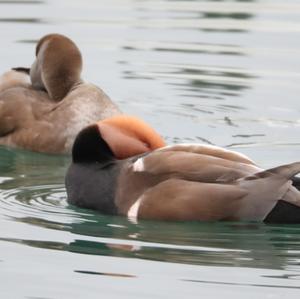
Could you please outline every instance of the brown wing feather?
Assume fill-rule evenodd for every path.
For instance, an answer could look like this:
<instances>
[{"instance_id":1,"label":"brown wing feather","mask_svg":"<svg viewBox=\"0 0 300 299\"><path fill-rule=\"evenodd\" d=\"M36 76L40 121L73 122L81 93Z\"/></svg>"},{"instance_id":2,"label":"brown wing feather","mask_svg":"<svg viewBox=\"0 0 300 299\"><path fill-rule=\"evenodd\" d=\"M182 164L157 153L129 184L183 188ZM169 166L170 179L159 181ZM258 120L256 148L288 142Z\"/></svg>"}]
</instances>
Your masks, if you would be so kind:
<instances>
[{"instance_id":1,"label":"brown wing feather","mask_svg":"<svg viewBox=\"0 0 300 299\"><path fill-rule=\"evenodd\" d=\"M129 168L134 176L144 176L147 187L143 187L137 195L138 200L127 210L129 215L135 215L140 218L167 220L197 220L201 221L224 220L263 220L273 208L278 200L282 199L297 204L300 198L300 194L295 188L291 187L290 177L300 172L300 163L294 163L263 171L254 165L223 158L214 155L202 154L189 151L182 151L184 147L174 151L172 147L167 149L155 151L137 160Z\"/></svg>"},{"instance_id":2,"label":"brown wing feather","mask_svg":"<svg viewBox=\"0 0 300 299\"><path fill-rule=\"evenodd\" d=\"M212 156L220 158L227 160L243 163L255 165L255 163L249 158L245 155L241 153L229 150L216 146L211 145L195 144L178 144L176 145L168 146L164 148L161 149L161 151L181 151L194 153L199 154Z\"/></svg>"},{"instance_id":3,"label":"brown wing feather","mask_svg":"<svg viewBox=\"0 0 300 299\"><path fill-rule=\"evenodd\" d=\"M169 179L159 184L145 192L141 199L138 214L138 218L148 219L169 220L177 221L178 220L193 220L204 221L225 220L234 214L235 210L239 209L240 201L247 193L237 186L218 184L212 184L186 181L179 179Z\"/></svg>"},{"instance_id":4,"label":"brown wing feather","mask_svg":"<svg viewBox=\"0 0 300 299\"><path fill-rule=\"evenodd\" d=\"M164 151L158 150L138 160L133 166L133 170L138 172L139 171L146 172L155 175L164 175L168 174L172 177L177 177L195 181L210 182L215 182L219 180L221 182L230 181L259 172L261 169L253 165L238 162L204 154L199 154L191 152L175 151L167 150L169 151Z\"/></svg>"}]
</instances>

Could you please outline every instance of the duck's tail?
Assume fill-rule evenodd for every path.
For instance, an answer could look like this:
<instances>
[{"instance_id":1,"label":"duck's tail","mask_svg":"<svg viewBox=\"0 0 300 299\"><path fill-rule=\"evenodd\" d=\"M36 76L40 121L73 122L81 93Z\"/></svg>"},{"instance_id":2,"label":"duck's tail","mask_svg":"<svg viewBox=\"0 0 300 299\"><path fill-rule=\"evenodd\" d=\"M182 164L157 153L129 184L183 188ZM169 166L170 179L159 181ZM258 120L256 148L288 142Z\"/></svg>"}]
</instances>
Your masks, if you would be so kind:
<instances>
[{"instance_id":1,"label":"duck's tail","mask_svg":"<svg viewBox=\"0 0 300 299\"><path fill-rule=\"evenodd\" d=\"M294 177L290 180L292 180L292 183L295 188L299 190L300 190L300 177Z\"/></svg>"},{"instance_id":2,"label":"duck's tail","mask_svg":"<svg viewBox=\"0 0 300 299\"><path fill-rule=\"evenodd\" d=\"M300 191L292 185L292 179L296 174L300 173L300 162L297 162L266 170L240 179L237 182L242 189L247 191L247 196L243 199L244 203L239 210L237 215L242 219L252 219L263 220L267 222L288 223L300 223Z\"/></svg>"},{"instance_id":3,"label":"duck's tail","mask_svg":"<svg viewBox=\"0 0 300 299\"><path fill-rule=\"evenodd\" d=\"M265 217L264 222L267 223L288 224L300 224L300 207L296 205L283 200L279 200L269 214Z\"/></svg>"},{"instance_id":4,"label":"duck's tail","mask_svg":"<svg viewBox=\"0 0 300 299\"><path fill-rule=\"evenodd\" d=\"M285 178L286 179L291 181L292 183L285 194L283 196L276 204L269 214L268 214L264 220L265 223L291 224L299 224L300 222L300 177L295 177L300 171L300 162L290 164L281 166L265 171Z\"/></svg>"}]
</instances>

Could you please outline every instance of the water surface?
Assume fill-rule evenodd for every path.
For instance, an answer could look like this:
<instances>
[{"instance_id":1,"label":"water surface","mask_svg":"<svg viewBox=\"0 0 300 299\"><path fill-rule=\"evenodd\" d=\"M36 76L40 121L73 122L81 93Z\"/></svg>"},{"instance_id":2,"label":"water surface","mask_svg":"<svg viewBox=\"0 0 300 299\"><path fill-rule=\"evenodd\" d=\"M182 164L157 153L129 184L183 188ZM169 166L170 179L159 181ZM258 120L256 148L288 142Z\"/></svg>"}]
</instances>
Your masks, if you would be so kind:
<instances>
[{"instance_id":1,"label":"water surface","mask_svg":"<svg viewBox=\"0 0 300 299\"><path fill-rule=\"evenodd\" d=\"M0 73L13 66L29 66L33 59L35 43L44 34L56 32L68 35L79 45L84 59L84 79L100 85L125 112L141 116L155 127L170 143L195 142L225 146L245 153L264 167L270 167L283 163L299 160L300 141L299 137L300 115L299 97L300 85L300 2L295 0L219 1L116 0L88 1L0 1ZM133 223L125 218L107 216L67 205L64 184L64 176L70 157L56 157L0 147L0 294L1 298L126 298L198 298L203 295L212 298L300 298L300 225L267 225L255 223L172 223L145 221Z\"/></svg>"}]
</instances>

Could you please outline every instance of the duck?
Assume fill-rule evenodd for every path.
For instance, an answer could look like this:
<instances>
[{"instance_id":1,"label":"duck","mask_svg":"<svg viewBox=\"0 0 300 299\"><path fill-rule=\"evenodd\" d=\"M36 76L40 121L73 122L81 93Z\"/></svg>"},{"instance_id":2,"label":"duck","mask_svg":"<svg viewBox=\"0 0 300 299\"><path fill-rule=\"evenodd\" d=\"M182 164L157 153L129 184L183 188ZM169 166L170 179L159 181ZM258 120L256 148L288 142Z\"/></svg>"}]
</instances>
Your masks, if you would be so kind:
<instances>
[{"instance_id":1,"label":"duck","mask_svg":"<svg viewBox=\"0 0 300 299\"><path fill-rule=\"evenodd\" d=\"M65 181L68 203L83 208L92 209L104 214L124 216L135 222L139 220L174 221L252 221L271 223L300 223L300 187L299 180L296 176L300 171L300 161L265 170L260 167L244 154L212 145L198 144L181 144L167 145L164 140L152 127L142 120L133 116L119 115L98 122L83 129L76 138L72 150L72 161L66 173Z\"/></svg>"},{"instance_id":2,"label":"duck","mask_svg":"<svg viewBox=\"0 0 300 299\"><path fill-rule=\"evenodd\" d=\"M30 68L18 67L6 72L0 76L0 145L18 148L50 154L71 154L72 146L76 136L85 127L100 120L120 114L121 110L117 106L102 89L93 84L84 82L81 78L82 64L81 52L73 41L64 35L54 33L43 36L36 45L36 58Z\"/></svg>"},{"instance_id":3,"label":"duck","mask_svg":"<svg viewBox=\"0 0 300 299\"><path fill-rule=\"evenodd\" d=\"M10 88L17 87L22 87L27 89L31 88L31 84L29 74L29 68L15 68L11 70L4 73L0 76L0 94L2 93L1 92Z\"/></svg>"}]
</instances>

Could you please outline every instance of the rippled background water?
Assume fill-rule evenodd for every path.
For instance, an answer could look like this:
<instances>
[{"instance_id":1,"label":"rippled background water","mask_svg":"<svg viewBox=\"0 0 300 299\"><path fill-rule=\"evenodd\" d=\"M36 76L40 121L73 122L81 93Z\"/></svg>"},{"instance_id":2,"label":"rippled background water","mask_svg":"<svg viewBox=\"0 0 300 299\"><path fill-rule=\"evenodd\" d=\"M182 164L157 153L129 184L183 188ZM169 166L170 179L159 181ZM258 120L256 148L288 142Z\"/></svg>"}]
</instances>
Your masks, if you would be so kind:
<instances>
[{"instance_id":1,"label":"rippled background water","mask_svg":"<svg viewBox=\"0 0 300 299\"><path fill-rule=\"evenodd\" d=\"M10 1L0 0L0 73L13 66L29 66L33 59L35 43L44 33L57 32L70 36L82 51L84 59L84 78L101 86L125 112L141 116L153 125L170 142L200 142L225 146L244 152L265 167L298 160L300 155L300 107L299 103L300 79L300 2L296 0L202 1L141 0L61 1ZM7 298L198 298L204 296L211 298L300 298L300 226L281 226L250 223L170 223L145 221L135 224L122 217L110 217L68 206L63 180L69 158L43 155L0 147L0 298Z\"/></svg>"}]
</instances>

